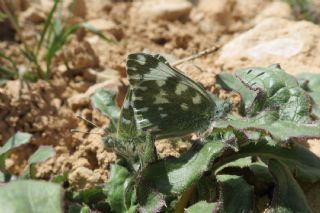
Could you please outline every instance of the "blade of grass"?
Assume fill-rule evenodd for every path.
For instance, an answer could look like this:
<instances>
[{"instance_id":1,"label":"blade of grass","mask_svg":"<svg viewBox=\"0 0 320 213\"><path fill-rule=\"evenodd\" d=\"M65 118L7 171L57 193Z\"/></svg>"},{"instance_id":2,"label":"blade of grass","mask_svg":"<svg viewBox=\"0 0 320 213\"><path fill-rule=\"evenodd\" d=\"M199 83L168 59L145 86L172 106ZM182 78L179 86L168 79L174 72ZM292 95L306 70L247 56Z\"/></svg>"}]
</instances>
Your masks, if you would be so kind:
<instances>
[{"instance_id":1,"label":"blade of grass","mask_svg":"<svg viewBox=\"0 0 320 213\"><path fill-rule=\"evenodd\" d=\"M5 55L3 54L5 53L0 52L0 57L11 63L11 64L15 71L19 71L18 70L16 62L9 57Z\"/></svg>"},{"instance_id":2,"label":"blade of grass","mask_svg":"<svg viewBox=\"0 0 320 213\"><path fill-rule=\"evenodd\" d=\"M10 70L0 65L0 73L4 74L6 76L4 77L9 77L9 79L15 76L16 73L14 71L10 71Z\"/></svg>"},{"instance_id":3,"label":"blade of grass","mask_svg":"<svg viewBox=\"0 0 320 213\"><path fill-rule=\"evenodd\" d=\"M108 42L116 43L115 42L115 41L111 39L106 37L102 32L94 28L91 24L87 23L83 23L79 25L84 28L92 33L93 33L99 37L100 38Z\"/></svg>"},{"instance_id":4,"label":"blade of grass","mask_svg":"<svg viewBox=\"0 0 320 213\"><path fill-rule=\"evenodd\" d=\"M54 4L52 8L49 13L44 25L44 29L42 31L40 35L40 39L37 45L36 50L36 55L38 55L41 47L43 43L49 28L52 23L52 19L55 12L60 1L61 0L54 0Z\"/></svg>"},{"instance_id":5,"label":"blade of grass","mask_svg":"<svg viewBox=\"0 0 320 213\"><path fill-rule=\"evenodd\" d=\"M35 65L36 70L37 78L43 78L43 73L44 73L39 64L37 58L34 53L24 49L20 48L20 50L22 53L29 61L30 62Z\"/></svg>"},{"instance_id":6,"label":"blade of grass","mask_svg":"<svg viewBox=\"0 0 320 213\"><path fill-rule=\"evenodd\" d=\"M1 12L0 13L0 22L2 22L7 18L6 14L5 14Z\"/></svg>"}]
</instances>

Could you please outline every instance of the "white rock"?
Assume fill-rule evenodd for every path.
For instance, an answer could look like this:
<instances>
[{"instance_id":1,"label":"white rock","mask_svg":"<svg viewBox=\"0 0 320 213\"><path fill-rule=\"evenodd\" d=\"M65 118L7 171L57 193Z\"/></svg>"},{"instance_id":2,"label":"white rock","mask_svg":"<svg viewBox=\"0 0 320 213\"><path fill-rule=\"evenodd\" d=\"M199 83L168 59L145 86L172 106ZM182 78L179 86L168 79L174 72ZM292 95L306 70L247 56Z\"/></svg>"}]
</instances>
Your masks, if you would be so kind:
<instances>
[{"instance_id":1,"label":"white rock","mask_svg":"<svg viewBox=\"0 0 320 213\"><path fill-rule=\"evenodd\" d=\"M217 64L223 65L225 69L229 69L236 70L243 67L252 66L267 66L274 63L280 63L284 69L293 73L304 71L315 72L320 71L320 27L314 24L305 21L295 22L284 19L276 18L270 18L263 21L252 29L240 35L229 42L223 47L217 60Z\"/></svg>"},{"instance_id":2,"label":"white rock","mask_svg":"<svg viewBox=\"0 0 320 213\"><path fill-rule=\"evenodd\" d=\"M189 2L185 0L174 0L170 1L166 0L154 0L152 1L148 0L150 1L145 1L136 3L135 6L137 9L136 14L144 18L174 20L181 18L187 17L189 14L192 8L192 4Z\"/></svg>"}]
</instances>

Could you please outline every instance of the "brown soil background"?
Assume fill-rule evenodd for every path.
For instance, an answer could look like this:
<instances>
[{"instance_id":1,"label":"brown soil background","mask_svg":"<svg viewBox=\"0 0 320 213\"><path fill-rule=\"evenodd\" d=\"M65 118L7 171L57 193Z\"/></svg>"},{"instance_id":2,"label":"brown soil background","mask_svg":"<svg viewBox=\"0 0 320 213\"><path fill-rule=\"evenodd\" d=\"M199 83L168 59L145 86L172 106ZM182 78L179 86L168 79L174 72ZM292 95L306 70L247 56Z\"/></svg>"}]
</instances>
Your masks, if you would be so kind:
<instances>
[{"instance_id":1,"label":"brown soil background","mask_svg":"<svg viewBox=\"0 0 320 213\"><path fill-rule=\"evenodd\" d=\"M97 88L103 87L118 91L118 103L121 104L126 89L125 62L127 55L134 52L147 51L163 54L173 61L217 45L222 47L217 53L205 56L179 66L182 71L193 79L201 83L209 90L224 97L215 87L215 75L223 70L235 71L241 68L251 66L265 66L279 62L287 72L294 74L307 71L320 73L320 26L307 21L300 21L288 4L283 1L259 0L210 0L188 1L180 0L170 1L158 0L133 2L125 1L78 0L71 8L71 1L66 1L61 10L64 18L70 13L74 16L67 22L72 23L88 22L116 42L106 42L83 29L71 37L55 59L52 79L48 82L41 80L35 83L23 82L19 80L9 81L0 89L0 146L17 131L33 133L31 144L26 145L13 152L6 162L7 169L18 175L27 164L28 157L41 145L52 145L56 151L55 157L38 166L38 178L47 179L53 176L68 171L70 184L79 190L103 183L107 179L109 166L117 159L113 151L104 149L100 134L70 133L71 128L92 132L101 131L76 118L77 113L103 128L108 125L109 120L91 107L90 96ZM18 1L12 1L13 6L19 13L19 20L23 28L23 34L31 45L37 37L53 2L47 0L35 1ZM0 51L14 59L22 69L27 63L19 51L20 44L17 40L14 32L9 23L1 23L0 28ZM165 141L159 141L156 146L161 156L178 155L188 147L184 144L176 144ZM307 189L307 195L312 207L319 212L319 187ZM320 155L319 141L315 140L306 143L314 153ZM320 4L315 0L313 4L314 14L320 14ZM67 70L63 64L67 60L71 69Z\"/></svg>"}]
</instances>

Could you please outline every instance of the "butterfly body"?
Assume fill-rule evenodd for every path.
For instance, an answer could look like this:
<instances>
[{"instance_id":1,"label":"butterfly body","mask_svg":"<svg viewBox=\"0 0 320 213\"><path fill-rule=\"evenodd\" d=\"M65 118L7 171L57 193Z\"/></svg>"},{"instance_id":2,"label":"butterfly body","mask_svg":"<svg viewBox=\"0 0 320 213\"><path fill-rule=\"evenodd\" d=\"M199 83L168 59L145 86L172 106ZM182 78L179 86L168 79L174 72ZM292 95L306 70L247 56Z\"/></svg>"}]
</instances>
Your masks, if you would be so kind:
<instances>
[{"instance_id":1,"label":"butterfly body","mask_svg":"<svg viewBox=\"0 0 320 213\"><path fill-rule=\"evenodd\" d=\"M128 56L127 65L127 72L130 84L129 90L130 95L128 99L128 107L132 107L136 126L138 130L149 132L157 138L166 138L183 136L193 132L206 130L215 116L216 105L214 101L201 85L200 85L170 66L168 62L160 55L153 55L142 53L136 53Z\"/></svg>"}]
</instances>

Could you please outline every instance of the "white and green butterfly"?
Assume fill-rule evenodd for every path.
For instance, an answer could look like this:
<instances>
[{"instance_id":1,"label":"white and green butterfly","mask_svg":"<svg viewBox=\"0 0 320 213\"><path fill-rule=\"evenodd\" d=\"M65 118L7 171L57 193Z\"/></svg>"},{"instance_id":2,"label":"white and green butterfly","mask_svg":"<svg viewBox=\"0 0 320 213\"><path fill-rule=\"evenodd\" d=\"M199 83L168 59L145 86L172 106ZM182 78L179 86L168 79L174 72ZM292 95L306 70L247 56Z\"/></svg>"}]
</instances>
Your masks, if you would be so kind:
<instances>
[{"instance_id":1,"label":"white and green butterfly","mask_svg":"<svg viewBox=\"0 0 320 213\"><path fill-rule=\"evenodd\" d=\"M142 53L137 53L128 55L127 66L127 73L130 85L129 89L122 111L121 119L119 123L120 130L139 131L149 132L158 139L183 136L191 133L205 131L213 120L215 120L219 113L215 102L213 98L202 86L181 73L174 68L170 66L166 59L159 55L153 55ZM131 125L133 121L135 125Z\"/></svg>"}]
</instances>

